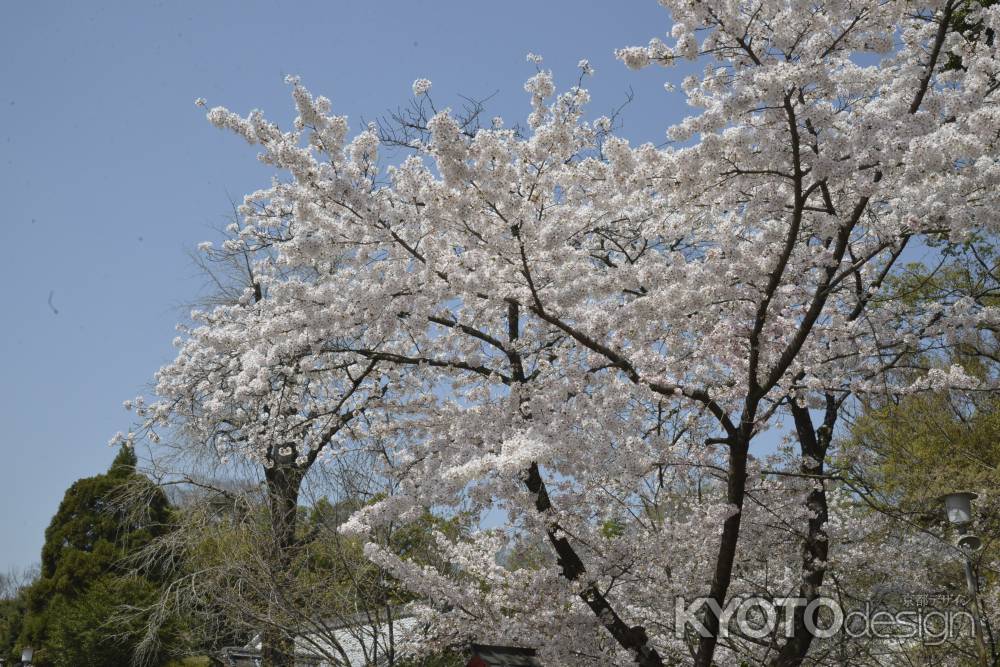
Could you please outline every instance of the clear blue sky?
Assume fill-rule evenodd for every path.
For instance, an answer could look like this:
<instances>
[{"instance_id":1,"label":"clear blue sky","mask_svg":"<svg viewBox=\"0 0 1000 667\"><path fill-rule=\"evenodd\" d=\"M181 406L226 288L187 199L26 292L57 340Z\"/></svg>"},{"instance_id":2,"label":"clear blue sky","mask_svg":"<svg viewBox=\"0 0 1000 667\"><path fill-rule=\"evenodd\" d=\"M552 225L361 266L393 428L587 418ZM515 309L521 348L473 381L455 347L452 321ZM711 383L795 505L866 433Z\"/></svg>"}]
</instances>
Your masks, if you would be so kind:
<instances>
[{"instance_id":1,"label":"clear blue sky","mask_svg":"<svg viewBox=\"0 0 1000 667\"><path fill-rule=\"evenodd\" d=\"M171 356L175 325L203 285L185 253L224 222L230 200L266 184L269 173L240 138L212 128L192 102L197 96L244 113L257 106L283 124L294 116L284 74L298 74L310 89L331 98L338 113L349 113L353 126L407 100L415 77L431 78L436 103L457 105L456 94L482 96L500 90L488 112L523 121L529 107L521 84L533 71L524 56L529 50L543 55L563 89L575 81L577 60L588 57L598 74L590 82L595 116L619 104L630 85L637 98L625 115L624 135L636 142L664 140L663 128L686 113L679 93L666 94L661 84L680 73L656 69L632 73L612 58L613 49L669 32L668 15L652 0L617 2L510 0L501 3L460 1L194 2L132 2L6 2L0 28L0 219L2 308L0 351L0 571L37 562L46 526L69 483L104 470L115 454L106 444L111 435L129 424L120 402L144 391L154 371Z\"/></svg>"}]
</instances>

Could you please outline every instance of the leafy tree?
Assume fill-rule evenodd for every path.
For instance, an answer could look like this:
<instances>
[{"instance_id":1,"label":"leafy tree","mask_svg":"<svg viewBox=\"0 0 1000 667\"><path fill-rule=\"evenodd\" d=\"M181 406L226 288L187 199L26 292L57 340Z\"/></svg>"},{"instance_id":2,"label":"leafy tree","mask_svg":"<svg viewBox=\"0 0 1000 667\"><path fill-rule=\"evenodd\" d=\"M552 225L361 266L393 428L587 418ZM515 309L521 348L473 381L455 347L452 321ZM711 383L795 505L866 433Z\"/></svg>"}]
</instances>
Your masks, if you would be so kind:
<instances>
[{"instance_id":1,"label":"leafy tree","mask_svg":"<svg viewBox=\"0 0 1000 667\"><path fill-rule=\"evenodd\" d=\"M40 667L65 667L129 664L144 626L139 622L123 623L116 620L123 607L140 604L154 595L160 584L155 575L139 576L131 573L125 559L163 532L168 524L170 508L166 496L149 480L135 472L136 456L130 448L122 447L107 473L77 481L67 490L56 514L48 526L42 552L40 576L26 593L26 613L19 643L36 647L36 664ZM136 488L143 490L146 501L139 513L122 502L125 491L135 492Z\"/></svg>"},{"instance_id":2,"label":"leafy tree","mask_svg":"<svg viewBox=\"0 0 1000 667\"><path fill-rule=\"evenodd\" d=\"M142 632L143 627L140 623L124 627L108 622L120 616L122 605L139 605L156 595L158 585L142 577L105 575L89 583L77 596L55 596L46 610L48 618L47 637L44 641L45 653L51 663L58 666L103 667L107 665L126 665L133 659L136 636Z\"/></svg>"},{"instance_id":3,"label":"leafy tree","mask_svg":"<svg viewBox=\"0 0 1000 667\"><path fill-rule=\"evenodd\" d=\"M1000 484L1000 413L996 398L990 397L971 405L945 391L906 397L900 401L872 407L864 413L850 432L857 444L879 454L878 468L882 490L896 497L902 506L913 507L935 504L941 495L958 490L996 489Z\"/></svg>"},{"instance_id":4,"label":"leafy tree","mask_svg":"<svg viewBox=\"0 0 1000 667\"><path fill-rule=\"evenodd\" d=\"M840 455L843 473L868 508L952 542L957 536L944 517L941 496L951 492L969 490L979 493L972 530L983 539L983 549L971 559L987 597L1000 579L1000 499L996 491L1000 486L1000 400L993 388L1000 368L1000 343L995 325L973 324L956 333L956 344L946 350L912 350L900 355L900 367L914 369L907 371L916 386L929 383L931 374L945 374L947 366L957 366L978 383L969 390L940 388L894 397L869 397L846 435ZM1000 306L1000 255L991 237L976 234L961 242L939 241L928 243L933 269L924 264L910 263L906 272L889 280L889 288L898 299L913 303L963 299L967 303L991 307ZM954 555L929 570L929 581L934 588L964 594L965 587ZM992 629L998 621L996 605L984 601L988 651L1000 656Z\"/></svg>"},{"instance_id":5,"label":"leafy tree","mask_svg":"<svg viewBox=\"0 0 1000 667\"><path fill-rule=\"evenodd\" d=\"M30 586L37 578L37 567L21 572L13 570L6 574L0 574L0 658L6 658L9 664L16 662L20 655L16 650L18 646L18 639L23 627L23 623L27 608L27 593Z\"/></svg>"},{"instance_id":6,"label":"leafy tree","mask_svg":"<svg viewBox=\"0 0 1000 667\"><path fill-rule=\"evenodd\" d=\"M281 590L294 584L290 576L299 547L299 507L309 478L331 452L366 432L366 421L362 418L368 406L384 393L376 362L367 360L345 365L323 361L324 353L310 359L291 349L284 361L305 373L288 373L275 378L251 377L252 369L265 361L252 350L254 333L265 320L252 324L241 318L248 304L266 311L273 302L269 275L260 272L258 263L272 257L268 246L249 241L245 244L224 243L223 248L208 252L204 269L211 274L218 291L207 300L213 308L195 313L194 319L225 327L229 340L215 348L216 361L224 366L243 366L248 374L212 396L211 411L203 401L179 401L171 412L179 435L180 450L194 458L214 457L220 467L231 461L246 466L251 478L260 478L267 512L255 515L263 522L254 528L255 546L267 546L260 554L261 580ZM278 627L263 623L262 650L264 667L292 665L294 649L292 639ZM158 407L151 410L140 398L130 405L143 420L143 431L155 442L161 441L156 431L167 420ZM282 614L279 596L265 596L274 607L263 618L279 618ZM259 389L282 384L281 399ZM265 450L263 456L245 454L250 443ZM178 360L181 367L204 360ZM240 229L238 216L229 229ZM308 281L314 278L305 272L300 278Z\"/></svg>"},{"instance_id":7,"label":"leafy tree","mask_svg":"<svg viewBox=\"0 0 1000 667\"><path fill-rule=\"evenodd\" d=\"M975 386L967 390L940 388L897 396L869 397L851 428L846 451L858 448L875 456L866 473L877 475L872 482L904 510L935 510L941 494L963 489L989 491L1000 485L1000 399L990 389L1000 373L1000 343L995 325L968 323L954 334L953 345L944 350L902 350L899 364L907 369L916 386L929 385L933 374L943 374L949 366L960 367L965 375L975 379ZM888 289L897 301L933 303L956 299L990 309L1000 305L1000 254L992 239L978 234L961 243L942 241L928 243L928 250L935 255L934 268L911 262L904 273L889 280Z\"/></svg>"},{"instance_id":8,"label":"leafy tree","mask_svg":"<svg viewBox=\"0 0 1000 667\"><path fill-rule=\"evenodd\" d=\"M12 661L16 659L14 652L18 637L21 631L26 605L23 596L0 600L0 656Z\"/></svg>"},{"instance_id":9,"label":"leafy tree","mask_svg":"<svg viewBox=\"0 0 1000 667\"><path fill-rule=\"evenodd\" d=\"M220 628L232 638L224 644L242 644L261 639L265 632L338 664L355 665L342 643L346 633L371 656L382 655L387 665L403 665L397 646L405 624L401 607L415 598L414 594L364 556L364 540L338 530L350 514L367 503L352 498L331 503L326 497L313 498L309 506L297 507L296 532L285 571L276 578L268 562L272 542L268 506L263 485L201 480L198 492L189 494L177 507L175 528L148 546L146 560L173 563L169 584L153 606L151 618L184 616L205 645L218 650ZM455 537L467 524L463 517L445 521L426 512L420 521L384 531L374 538L396 554L437 565L431 547L434 531ZM439 654L415 664L443 664Z\"/></svg>"}]
</instances>

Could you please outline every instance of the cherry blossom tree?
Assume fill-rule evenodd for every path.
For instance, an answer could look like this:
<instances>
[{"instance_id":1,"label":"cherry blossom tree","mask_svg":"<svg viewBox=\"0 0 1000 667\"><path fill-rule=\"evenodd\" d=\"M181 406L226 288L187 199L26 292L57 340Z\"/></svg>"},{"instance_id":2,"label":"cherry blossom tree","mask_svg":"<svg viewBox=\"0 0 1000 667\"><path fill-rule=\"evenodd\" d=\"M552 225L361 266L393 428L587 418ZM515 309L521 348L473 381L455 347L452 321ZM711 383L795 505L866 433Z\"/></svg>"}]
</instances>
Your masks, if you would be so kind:
<instances>
[{"instance_id":1,"label":"cherry blossom tree","mask_svg":"<svg viewBox=\"0 0 1000 667\"><path fill-rule=\"evenodd\" d=\"M793 574L783 582L806 601L821 595L836 548L826 459L844 411L855 397L977 385L958 368L931 368L931 359L997 320L995 308L958 295L933 300L900 297L886 289L908 256L931 239L956 244L998 229L998 47L981 36L1000 27L1000 10L958 0L932 2L661 1L673 20L669 38L618 52L629 68L696 60L705 70L681 84L693 115L667 130L672 145L634 147L612 133L610 118L587 119L582 82L557 96L552 74L532 55L537 71L525 84L532 107L524 129L474 128L430 104L430 81L414 82L418 112L404 130L409 153L388 167L379 159L380 131L373 124L349 141L347 119L331 114L332 103L290 80L299 118L284 132L255 111L245 118L220 107L209 111L209 120L262 147L261 159L286 176L244 200L245 225L231 242L269 250L241 304L198 316L201 325L185 332L178 360L161 371L145 428L180 418L196 436L260 461L277 475L347 441L389 443L381 473L395 480L395 493L355 514L347 528L359 532L420 516L423 509L490 511L506 516L506 530L482 530L470 539L437 539L451 570L423 568L371 544L367 554L425 597L427 618L445 642L469 630L540 645L553 664L690 662L707 667L720 652L755 654L754 642L724 640L718 613L705 612L703 637L675 633L674 597L708 596L718 605L753 588L738 569L771 558ZM759 660L781 665L801 664L814 644L800 607L791 616L791 637L767 639ZM797 456L778 472L759 467L750 455L752 443L787 423ZM540 535L551 551L538 567L511 569L497 563L496 552ZM795 530L793 544L759 513L776 513ZM953 30L957 11L976 31ZM363 430L343 426L363 412Z\"/></svg>"},{"instance_id":2,"label":"cherry blossom tree","mask_svg":"<svg viewBox=\"0 0 1000 667\"><path fill-rule=\"evenodd\" d=\"M170 426L173 442L158 450L159 475L175 484L193 485L209 498L250 498L250 494L232 494L191 471L213 470L224 479L233 477L234 471L259 470L265 491L266 529L255 536L255 564L262 577L261 588L272 593L293 588L294 563L308 545L297 533L300 495L307 475L321 457L331 457L338 446L341 462L352 456L342 448L347 432L364 432L364 408L380 392L374 362L361 359L332 361L305 336L272 348L273 332L293 330L295 315L279 295L291 281L312 281L316 276L301 272L284 272L271 249L283 240L286 230L275 228L266 236L242 236L238 217L227 229L229 237L220 248L206 242L201 248L218 287L214 307L192 311L192 325L181 325L176 359L156 375L157 404L147 405L141 397L125 403L141 417L142 433L156 444L164 427ZM271 594L271 608L260 612L263 656L268 665L292 664L294 643L281 619L288 617L286 600ZM169 539L154 545L153 554L165 553L172 564L181 550ZM183 583L209 590L207 568ZM176 534L183 548L198 549L185 543L195 531L182 530Z\"/></svg>"}]
</instances>

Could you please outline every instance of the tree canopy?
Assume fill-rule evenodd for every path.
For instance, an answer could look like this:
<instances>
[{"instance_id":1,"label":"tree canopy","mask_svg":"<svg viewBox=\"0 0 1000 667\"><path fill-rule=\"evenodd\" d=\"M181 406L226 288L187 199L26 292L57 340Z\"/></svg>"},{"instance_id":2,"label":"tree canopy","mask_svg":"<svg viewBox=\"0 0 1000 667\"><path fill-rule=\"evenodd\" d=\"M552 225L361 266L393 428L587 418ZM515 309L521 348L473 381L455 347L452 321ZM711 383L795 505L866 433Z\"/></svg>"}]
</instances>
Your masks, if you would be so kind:
<instances>
[{"instance_id":1,"label":"tree canopy","mask_svg":"<svg viewBox=\"0 0 1000 667\"><path fill-rule=\"evenodd\" d=\"M67 491L47 529L42 553L39 577L26 591L26 612L18 641L19 646L29 645L37 647L35 665L57 667L102 666L129 663L146 626L136 618L129 624L120 622L122 607L138 606L155 595L160 583L153 577L134 575L125 559L161 534L169 524L170 507L165 494L149 480L135 472L136 456L130 448L122 447L106 473L78 480ZM124 502L125 491L142 493L146 500L141 510Z\"/></svg>"}]
</instances>

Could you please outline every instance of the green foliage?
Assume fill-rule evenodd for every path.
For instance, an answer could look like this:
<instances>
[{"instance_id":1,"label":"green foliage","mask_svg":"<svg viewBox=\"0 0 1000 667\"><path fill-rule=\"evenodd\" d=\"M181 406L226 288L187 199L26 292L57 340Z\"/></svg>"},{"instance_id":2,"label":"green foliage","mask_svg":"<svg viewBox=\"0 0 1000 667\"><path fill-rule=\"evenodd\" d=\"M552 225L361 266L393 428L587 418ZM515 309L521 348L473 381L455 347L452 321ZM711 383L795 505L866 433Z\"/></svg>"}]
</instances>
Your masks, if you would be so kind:
<instances>
[{"instance_id":1,"label":"green foliage","mask_svg":"<svg viewBox=\"0 0 1000 667\"><path fill-rule=\"evenodd\" d=\"M871 408L857 422L851 434L855 441L879 455L878 470L884 490L905 506L933 504L940 495L960 489L996 488L1000 480L1000 416L996 398L981 399L975 403L960 399L944 391L909 396L898 402Z\"/></svg>"},{"instance_id":2,"label":"green foliage","mask_svg":"<svg viewBox=\"0 0 1000 667\"><path fill-rule=\"evenodd\" d=\"M19 636L22 631L24 617L27 609L26 596L22 591L15 598L0 600L0 658L6 658L9 664L13 664L20 658L15 653Z\"/></svg>"},{"instance_id":3,"label":"green foliage","mask_svg":"<svg viewBox=\"0 0 1000 667\"><path fill-rule=\"evenodd\" d=\"M143 631L144 624L141 618L126 624L114 621L122 604L142 605L151 602L157 588L152 582L140 577L124 577L105 575L92 582L80 593L72 597L56 596L46 609L48 618L45 654L52 664L58 667L102 667L108 665L127 665L132 657L136 636Z\"/></svg>"},{"instance_id":4,"label":"green foliage","mask_svg":"<svg viewBox=\"0 0 1000 667\"><path fill-rule=\"evenodd\" d=\"M853 424L833 468L840 466L851 487L864 496L866 505L903 520L900 526L916 526L953 543L958 533L946 523L941 495L968 490L981 494L974 506L974 525L969 529L983 539L983 549L972 558L984 591L994 590L1000 583L995 565L1000 554L1000 498L995 491L1000 485L1000 399L996 392L937 390L869 400ZM889 309L898 301L929 308L968 300L983 306L1000 306L1000 253L995 238L984 232L959 244L943 239L926 243L924 262L912 263L887 283L891 293L883 302ZM918 380L932 369L959 365L968 376L981 379L985 388L996 382L1000 369L1000 333L990 325L965 326L944 339L940 347L899 346L894 349L899 378L905 384ZM943 591L965 591L959 558L942 561L930 560L925 564L928 584ZM862 570L853 575L854 585L864 587L875 583ZM923 665L927 660L914 651L912 658ZM866 538L877 544L884 537L873 534Z\"/></svg>"},{"instance_id":5,"label":"green foliage","mask_svg":"<svg viewBox=\"0 0 1000 667\"><path fill-rule=\"evenodd\" d=\"M995 394L939 391L921 393L867 405L851 430L849 446L860 448L875 456L874 482L879 491L907 510L937 512L939 495L961 489L993 489L1000 479L1000 417L997 412L999 400ZM965 298L986 306L1000 306L1000 253L993 237L981 235L956 244L942 239L927 244L935 259L907 265L905 271L888 281L892 298L912 303L951 303ZM928 368L960 365L968 375L985 380L997 378L1000 342L992 328L983 327L978 330L965 330L960 344L951 348L947 354L902 350L899 365L907 379L914 380ZM980 2L991 5L998 0L970 0L953 16L957 28L974 36L976 28L966 24L971 6Z\"/></svg>"},{"instance_id":6,"label":"green foliage","mask_svg":"<svg viewBox=\"0 0 1000 667\"><path fill-rule=\"evenodd\" d=\"M300 539L303 547L295 561L297 583L315 602L321 599L333 615L352 615L360 607L405 604L413 599L413 595L365 557L361 538L339 534L338 528L359 505L348 501L333 505L323 498L308 509L308 516L301 523ZM437 531L453 539L465 529L466 517L446 519L434 515L428 511L413 523L395 527L375 537L396 554L419 563L446 566L431 560L433 533Z\"/></svg>"},{"instance_id":7,"label":"green foliage","mask_svg":"<svg viewBox=\"0 0 1000 667\"><path fill-rule=\"evenodd\" d=\"M205 656L194 656L181 659L172 660L166 663L163 667L210 667L218 663Z\"/></svg>"},{"instance_id":8,"label":"green foliage","mask_svg":"<svg viewBox=\"0 0 1000 667\"><path fill-rule=\"evenodd\" d=\"M941 495L970 489L981 494L975 503L973 532L983 538L983 549L973 559L984 590L991 590L1000 584L994 564L1000 556L1000 515L997 511L996 489L1000 487L1000 416L997 396L964 396L959 393L941 391L907 396L899 401L871 407L859 418L852 430L849 446L863 449L871 460L863 483L891 514L904 516L908 522L921 526L953 543L958 534L945 522ZM927 563L930 581L941 590L964 590L958 558L949 562ZM858 572L857 584L865 583L865 572ZM868 539L880 540L876 534Z\"/></svg>"},{"instance_id":9,"label":"green foliage","mask_svg":"<svg viewBox=\"0 0 1000 667\"><path fill-rule=\"evenodd\" d=\"M607 519L601 525L600 532L603 537L607 539L612 539L620 537L624 534L625 524L619 520L613 519Z\"/></svg>"},{"instance_id":10,"label":"green foliage","mask_svg":"<svg viewBox=\"0 0 1000 667\"><path fill-rule=\"evenodd\" d=\"M325 498L315 499L310 506L298 506L295 538L280 571L276 572L267 561L273 547L273 533L264 496L249 487L228 496L228 503L215 502L209 497L195 498L177 509L178 530L167 537L176 548L177 577L184 583L173 591L169 604L201 630L199 635L213 641L223 631L232 636L224 644L241 644L262 631L261 617L291 634L320 625L330 627L367 623L366 612L384 622L387 608L394 610L413 599L413 595L390 576L388 572L372 563L364 554L364 538L339 532L341 526L364 502L354 499L332 502ZM411 524L384 527L371 537L394 552L421 563L449 566L433 562L433 530L455 538L468 528L469 517L441 518L428 511ZM437 657L413 664L431 667L450 667L451 663ZM198 644L206 654L220 646L207 641Z\"/></svg>"},{"instance_id":11,"label":"green foliage","mask_svg":"<svg viewBox=\"0 0 1000 667\"><path fill-rule=\"evenodd\" d=\"M24 617L17 644L36 646L35 664L41 667L68 667L129 664L143 626L141 618L121 619L118 614L124 606L140 606L150 601L160 585L155 576L143 577L130 574L123 560L161 534L168 522L170 507L165 495L146 478L135 473L136 458L132 451L123 447L107 473L79 480L68 489L46 532L41 557L41 576L26 592ZM143 498L144 510L136 514L123 501L125 492Z\"/></svg>"}]
</instances>

